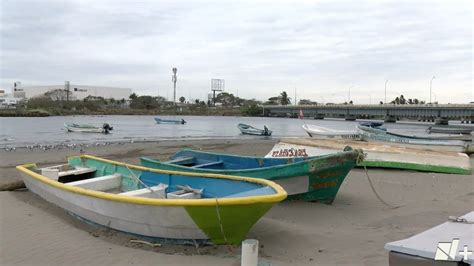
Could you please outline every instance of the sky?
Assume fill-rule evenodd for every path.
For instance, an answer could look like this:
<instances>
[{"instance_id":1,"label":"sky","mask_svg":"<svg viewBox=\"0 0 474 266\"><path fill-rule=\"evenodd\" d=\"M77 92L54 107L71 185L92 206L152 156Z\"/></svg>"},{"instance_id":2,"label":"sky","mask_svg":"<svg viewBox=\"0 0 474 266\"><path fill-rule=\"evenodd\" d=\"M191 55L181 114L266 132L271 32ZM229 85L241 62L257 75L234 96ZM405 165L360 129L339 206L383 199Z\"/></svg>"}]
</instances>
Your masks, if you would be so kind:
<instances>
[{"instance_id":1,"label":"sky","mask_svg":"<svg viewBox=\"0 0 474 266\"><path fill-rule=\"evenodd\" d=\"M0 88L9 91L16 80L24 86L64 84L67 79L71 84L124 87L131 88L139 95L159 95L172 98L171 68L178 67L177 99L182 95L187 99L207 99L212 78L225 79L225 91L243 98L265 100L286 91L292 99L308 99L323 103L353 100L355 104L374 104L385 100L385 83L388 102L402 93L405 97L429 101L431 80L433 101L443 103L466 103L474 100L473 77L473 5L471 1L402 1L195 1L99 1L1 0L0 5Z\"/></svg>"}]
</instances>

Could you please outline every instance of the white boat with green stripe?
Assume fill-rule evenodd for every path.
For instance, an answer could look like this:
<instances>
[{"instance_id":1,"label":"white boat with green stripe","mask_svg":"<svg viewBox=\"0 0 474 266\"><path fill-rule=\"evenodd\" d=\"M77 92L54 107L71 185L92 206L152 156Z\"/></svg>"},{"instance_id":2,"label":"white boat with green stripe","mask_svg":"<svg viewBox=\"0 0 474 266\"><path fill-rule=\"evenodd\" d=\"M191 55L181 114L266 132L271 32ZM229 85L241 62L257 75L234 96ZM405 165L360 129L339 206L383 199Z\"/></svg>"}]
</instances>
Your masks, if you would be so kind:
<instances>
[{"instance_id":1,"label":"white boat with green stripe","mask_svg":"<svg viewBox=\"0 0 474 266\"><path fill-rule=\"evenodd\" d=\"M253 225L275 204L285 199L287 194L279 185L268 180L214 174L190 173L152 169L85 155L68 158L67 164L39 168L36 164L28 164L17 166L28 189L48 201L86 220L121 231L148 237L182 240L209 240L216 244L239 244Z\"/></svg>"}]
</instances>

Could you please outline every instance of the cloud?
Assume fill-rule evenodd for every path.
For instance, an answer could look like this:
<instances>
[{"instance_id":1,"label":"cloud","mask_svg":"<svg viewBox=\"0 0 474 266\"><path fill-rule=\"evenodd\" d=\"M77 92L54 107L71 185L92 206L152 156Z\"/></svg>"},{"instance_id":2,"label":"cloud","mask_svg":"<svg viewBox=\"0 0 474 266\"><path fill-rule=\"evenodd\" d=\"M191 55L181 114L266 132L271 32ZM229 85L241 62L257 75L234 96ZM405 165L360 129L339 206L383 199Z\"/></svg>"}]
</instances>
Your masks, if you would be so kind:
<instances>
[{"instance_id":1,"label":"cloud","mask_svg":"<svg viewBox=\"0 0 474 266\"><path fill-rule=\"evenodd\" d=\"M433 88L439 100L446 102L465 102L472 99L472 6L469 1L366 1L268 2L188 1L8 1L1 2L0 33L0 87L9 88L14 81L20 80L25 85L61 84L65 80L80 84L131 87L140 94L159 93L165 96L171 88L170 76L172 67L178 67L178 89L187 97L203 98L210 90L210 78L225 78L228 92L239 93L239 97L265 99L287 90L291 96L297 87L298 97L335 102L345 100L348 88L353 85L351 96L355 103L382 100L385 79L389 80L388 98L394 98L397 93L422 99L428 98L427 87L432 76L437 75Z\"/></svg>"}]
</instances>

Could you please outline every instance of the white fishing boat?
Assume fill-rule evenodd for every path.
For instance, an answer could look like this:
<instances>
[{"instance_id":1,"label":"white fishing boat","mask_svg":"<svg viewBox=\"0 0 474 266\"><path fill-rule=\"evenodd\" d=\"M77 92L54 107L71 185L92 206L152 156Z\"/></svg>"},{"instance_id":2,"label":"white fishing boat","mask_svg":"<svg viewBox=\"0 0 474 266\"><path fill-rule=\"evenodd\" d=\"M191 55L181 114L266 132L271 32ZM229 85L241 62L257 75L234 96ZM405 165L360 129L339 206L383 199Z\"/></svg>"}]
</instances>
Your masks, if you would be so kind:
<instances>
[{"instance_id":1,"label":"white fishing boat","mask_svg":"<svg viewBox=\"0 0 474 266\"><path fill-rule=\"evenodd\" d=\"M265 157L277 158L309 156L320 156L339 152L348 146L354 149L362 149L366 155L364 160L357 165L359 166L402 169L457 174L463 174L467 175L471 173L471 166L469 156L463 153L442 151L424 150L404 146L391 143L375 143L371 142L335 139L294 138L286 138L279 141Z\"/></svg>"},{"instance_id":2,"label":"white fishing boat","mask_svg":"<svg viewBox=\"0 0 474 266\"><path fill-rule=\"evenodd\" d=\"M349 139L360 140L361 138L359 134L356 130L337 130L310 124L304 124L302 127L310 137L317 138L321 138L342 139Z\"/></svg>"},{"instance_id":3,"label":"white fishing boat","mask_svg":"<svg viewBox=\"0 0 474 266\"><path fill-rule=\"evenodd\" d=\"M45 167L37 167L34 163L17 166L28 189L44 199L87 221L136 235L168 239L210 241L215 244L239 244L244 238L249 229L275 204L286 198L286 192L278 185L269 180L200 173L188 173L153 169L121 163L86 155L69 158L67 164Z\"/></svg>"},{"instance_id":4,"label":"white fishing boat","mask_svg":"<svg viewBox=\"0 0 474 266\"><path fill-rule=\"evenodd\" d=\"M265 136L271 136L272 132L273 131L269 130L265 125L263 129L256 128L247 124L239 123L237 126L243 135L244 134L250 135Z\"/></svg>"},{"instance_id":5,"label":"white fishing boat","mask_svg":"<svg viewBox=\"0 0 474 266\"><path fill-rule=\"evenodd\" d=\"M87 124L66 123L64 125L65 129L69 132L93 133L102 133L107 134L114 129L113 128L107 123L105 123L100 127L88 124Z\"/></svg>"},{"instance_id":6,"label":"white fishing boat","mask_svg":"<svg viewBox=\"0 0 474 266\"><path fill-rule=\"evenodd\" d=\"M474 245L474 211L459 217L451 216L447 218L446 222L409 238L385 244L385 249L389 251L389 266L399 266L410 265L414 266L435 265L470 265L474 264L474 257L473 253Z\"/></svg>"}]
</instances>

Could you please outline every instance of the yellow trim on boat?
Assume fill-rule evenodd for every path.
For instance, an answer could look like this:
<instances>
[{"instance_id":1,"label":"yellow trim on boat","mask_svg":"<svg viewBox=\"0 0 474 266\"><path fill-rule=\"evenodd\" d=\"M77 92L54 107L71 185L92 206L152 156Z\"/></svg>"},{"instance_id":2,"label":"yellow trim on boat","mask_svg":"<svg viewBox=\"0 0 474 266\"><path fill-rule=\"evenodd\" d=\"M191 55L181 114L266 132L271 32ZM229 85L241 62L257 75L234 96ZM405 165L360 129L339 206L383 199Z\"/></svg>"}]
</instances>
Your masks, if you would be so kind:
<instances>
[{"instance_id":1,"label":"yellow trim on boat","mask_svg":"<svg viewBox=\"0 0 474 266\"><path fill-rule=\"evenodd\" d=\"M67 185L41 175L33 171L28 169L37 165L32 163L17 166L16 169L26 175L31 177L36 180L51 186L65 191L112 201L116 201L134 204L168 206L212 206L216 205L216 199L159 199L127 196L86 189ZM218 178L257 183L271 187L276 191L276 194L235 198L218 198L218 205L239 205L259 203L276 203L284 200L287 196L286 191L279 185L269 180L244 177L215 174L205 174L163 170L147 168L142 166L131 165L88 155L70 157L76 157L90 159L121 166L125 166L131 169L167 174L190 176L197 176L209 178Z\"/></svg>"}]
</instances>

